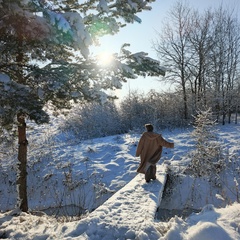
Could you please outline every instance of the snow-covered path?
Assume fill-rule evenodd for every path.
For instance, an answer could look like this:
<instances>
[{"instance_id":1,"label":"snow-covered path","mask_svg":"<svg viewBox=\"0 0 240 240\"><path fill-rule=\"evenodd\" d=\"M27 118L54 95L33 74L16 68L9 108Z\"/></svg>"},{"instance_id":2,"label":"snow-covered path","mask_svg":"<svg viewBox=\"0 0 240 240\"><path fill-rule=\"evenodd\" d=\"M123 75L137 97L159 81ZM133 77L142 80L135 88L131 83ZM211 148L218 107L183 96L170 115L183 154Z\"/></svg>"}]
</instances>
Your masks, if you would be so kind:
<instances>
[{"instance_id":1,"label":"snow-covered path","mask_svg":"<svg viewBox=\"0 0 240 240\"><path fill-rule=\"evenodd\" d=\"M87 240L121 240L130 239L153 240L158 240L161 236L154 224L154 220L157 208L160 204L163 191L167 176L166 169L166 165L158 165L157 169L156 180L146 184L143 174L139 174L126 185L116 193L103 204L85 218L79 221L74 222L60 223L45 214L39 217L34 215L19 212L16 210L0 215L0 236L12 236L6 239L57 239L66 240L70 239Z\"/></svg>"},{"instance_id":2,"label":"snow-covered path","mask_svg":"<svg viewBox=\"0 0 240 240\"><path fill-rule=\"evenodd\" d=\"M166 167L163 165L158 167L157 176L157 180L147 183L145 181L143 174L139 174L124 187L115 194L86 218L79 222L78 222L73 231L66 231L63 238L73 237L77 237L77 239L89 239L100 240L107 239L105 240L116 239L159 239L159 234L153 226L149 226L149 222L153 222L158 205L159 206L166 179Z\"/></svg>"}]
</instances>

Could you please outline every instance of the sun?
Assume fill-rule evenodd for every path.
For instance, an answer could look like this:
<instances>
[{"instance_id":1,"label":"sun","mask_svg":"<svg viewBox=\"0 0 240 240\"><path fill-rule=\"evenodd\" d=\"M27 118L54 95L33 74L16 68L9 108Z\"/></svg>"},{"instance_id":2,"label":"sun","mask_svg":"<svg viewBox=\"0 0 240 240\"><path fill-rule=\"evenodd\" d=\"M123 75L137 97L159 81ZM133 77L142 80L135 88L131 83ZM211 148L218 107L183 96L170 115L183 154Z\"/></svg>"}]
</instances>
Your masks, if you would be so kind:
<instances>
[{"instance_id":1,"label":"sun","mask_svg":"<svg viewBox=\"0 0 240 240\"><path fill-rule=\"evenodd\" d=\"M97 54L97 58L98 64L104 67L106 67L110 66L113 62L114 59L113 54L107 51L103 51Z\"/></svg>"}]
</instances>

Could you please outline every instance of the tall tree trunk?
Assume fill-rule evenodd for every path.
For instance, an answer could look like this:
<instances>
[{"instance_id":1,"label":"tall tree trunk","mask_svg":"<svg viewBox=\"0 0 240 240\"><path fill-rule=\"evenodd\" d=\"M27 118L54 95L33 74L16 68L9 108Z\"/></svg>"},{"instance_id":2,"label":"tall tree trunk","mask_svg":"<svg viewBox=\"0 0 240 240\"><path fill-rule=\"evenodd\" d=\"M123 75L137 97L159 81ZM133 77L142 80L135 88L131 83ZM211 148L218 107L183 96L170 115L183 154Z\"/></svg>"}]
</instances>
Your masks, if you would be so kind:
<instances>
[{"instance_id":1,"label":"tall tree trunk","mask_svg":"<svg viewBox=\"0 0 240 240\"><path fill-rule=\"evenodd\" d=\"M19 121L18 130L18 142L19 146L18 153L18 177L17 181L18 191L18 197L19 207L23 212L27 212L28 210L27 189L27 146L28 142L26 138L26 130L25 115L21 113L18 113L17 117L18 123Z\"/></svg>"},{"instance_id":2,"label":"tall tree trunk","mask_svg":"<svg viewBox=\"0 0 240 240\"><path fill-rule=\"evenodd\" d=\"M184 89L183 93L184 105L184 119L187 120L188 118L188 111L187 100L187 96L185 88Z\"/></svg>"},{"instance_id":3,"label":"tall tree trunk","mask_svg":"<svg viewBox=\"0 0 240 240\"><path fill-rule=\"evenodd\" d=\"M238 105L236 105L235 116L235 124L239 123L238 122Z\"/></svg>"},{"instance_id":4,"label":"tall tree trunk","mask_svg":"<svg viewBox=\"0 0 240 240\"><path fill-rule=\"evenodd\" d=\"M26 128L25 115L23 112L19 112L18 114L17 112L18 130L18 145L19 143L18 152L18 174L17 178L18 196L18 204L21 211L26 212L28 211L27 189L27 148L28 142L26 138ZM20 29L18 36L18 49L16 57L16 62L18 65L17 77L18 83L23 84L25 84L25 80L23 70L24 59L23 42L22 29Z\"/></svg>"},{"instance_id":5,"label":"tall tree trunk","mask_svg":"<svg viewBox=\"0 0 240 240\"><path fill-rule=\"evenodd\" d=\"M185 84L185 77L183 73L182 82L183 95L184 107L184 120L187 120L188 118L188 111L187 100L187 96Z\"/></svg>"}]
</instances>

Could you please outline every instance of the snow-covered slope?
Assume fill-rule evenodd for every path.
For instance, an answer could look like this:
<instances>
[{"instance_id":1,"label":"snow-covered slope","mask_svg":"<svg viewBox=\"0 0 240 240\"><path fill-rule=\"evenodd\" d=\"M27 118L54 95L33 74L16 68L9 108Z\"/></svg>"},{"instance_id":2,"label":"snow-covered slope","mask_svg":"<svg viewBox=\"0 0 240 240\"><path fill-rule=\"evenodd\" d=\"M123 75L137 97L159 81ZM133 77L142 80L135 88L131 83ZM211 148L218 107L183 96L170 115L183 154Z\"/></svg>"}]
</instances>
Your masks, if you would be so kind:
<instances>
[{"instance_id":1,"label":"snow-covered slope","mask_svg":"<svg viewBox=\"0 0 240 240\"><path fill-rule=\"evenodd\" d=\"M240 239L240 219L239 189L239 165L240 144L239 125L218 126L220 130L218 134L220 140L227 150L229 163L235 169L226 169L229 174L223 175L229 177L224 189L219 188L219 193L209 199L208 192L201 191L207 183L203 181L199 193L206 201L201 203L206 205L200 213L191 215L186 220L175 216L167 222L149 219L142 224L140 220L144 218L143 214L138 214L127 232L122 223L129 224L127 220L117 218L120 206L125 207L129 195L129 204L127 208L131 212L131 207L140 206L144 198L130 199L131 193L124 185L130 182L137 188L147 191L159 183L146 184L141 174L135 178L139 159L134 157L136 147L140 134L128 134L103 138L80 142L70 137L71 141L63 140L63 136L53 132L59 139L53 138L44 142L42 136L51 135L55 128L42 129L42 135L37 135L33 142L29 136L31 153L29 157L29 170L28 181L31 187L37 184L32 190L29 200L33 211L35 206L39 209L43 209L44 205L53 206L59 203L59 196L63 197L61 203L71 203L70 199L77 201L82 194L84 189L74 183L84 182L90 196L93 189L97 190L94 198L100 203L113 196L110 201L113 207L109 207L104 210L104 205L94 211L85 219L69 222L61 222L43 213L33 214L22 213L17 210L0 214L0 238L13 239L87 239L96 240L95 236L107 235L108 230L112 234L110 239L125 239L126 235L130 239L155 239L151 237L167 240L208 239L215 240L217 235L219 240ZM164 161L168 162L173 170L184 168L189 162L189 152L194 146L189 130L185 130L164 131L163 136L175 142L175 149L164 149L160 166ZM6 155L0 166L1 175L4 180L0 185L0 206L3 211L3 199L7 198L11 209L15 206L14 166L16 160ZM156 208L151 203L155 198L150 193L147 197L150 206L146 209L152 217ZM176 193L169 203L177 207L183 205ZM188 181L183 181L181 187L184 193L189 188ZM114 193L121 189L123 198L115 199ZM105 219L108 223L101 224L101 218ZM105 218L106 213L110 214L111 218ZM226 195L229 191L233 193L230 197ZM128 214L124 211L124 217L128 219ZM46 193L48 197L43 196L39 193ZM49 198L49 203L44 201ZM84 206L89 206L86 201ZM69 179L67 173L71 173ZM222 200L219 206L219 199ZM165 203L166 208L170 207ZM42 155L38 155L41 150ZM47 141L51 143L46 145Z\"/></svg>"}]
</instances>

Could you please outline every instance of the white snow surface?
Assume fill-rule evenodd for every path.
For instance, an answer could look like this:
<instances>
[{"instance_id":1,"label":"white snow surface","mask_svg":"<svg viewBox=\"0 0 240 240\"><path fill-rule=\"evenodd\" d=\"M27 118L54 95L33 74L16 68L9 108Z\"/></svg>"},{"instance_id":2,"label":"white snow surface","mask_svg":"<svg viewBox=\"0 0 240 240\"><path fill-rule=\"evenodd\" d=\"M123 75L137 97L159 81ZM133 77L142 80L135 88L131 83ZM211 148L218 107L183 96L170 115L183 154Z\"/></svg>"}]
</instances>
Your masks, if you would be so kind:
<instances>
[{"instance_id":1,"label":"white snow surface","mask_svg":"<svg viewBox=\"0 0 240 240\"><path fill-rule=\"evenodd\" d=\"M161 196L165 180L166 180L166 173L163 167L160 169L164 171L157 173L158 180L149 184L147 184L141 175L136 176L133 180L115 194L101 206L93 212L85 219L77 223L76 228L79 230L76 232L75 228L63 236L63 237L75 235L83 239L131 239L140 239L144 236L148 236L148 239L158 239L159 235L152 225L149 225L149 222L154 222L155 215Z\"/></svg>"},{"instance_id":2,"label":"white snow surface","mask_svg":"<svg viewBox=\"0 0 240 240\"><path fill-rule=\"evenodd\" d=\"M208 188L204 181L199 181L201 200L206 199L205 205L199 213L193 213L186 218L175 216L166 221L161 221L155 218L156 212L164 183L166 179L165 168L166 164L170 164L174 168L178 168L188 164L189 158L188 153L193 147L194 143L191 138L191 129L164 130L162 134L166 139L175 143L175 149L164 149L161 161L157 167L157 180L146 183L142 174L136 174L139 158L134 157L140 134L125 134L84 141L65 137L54 124L47 127L40 127L34 139L28 138L30 143L34 142L33 146L29 146L32 152L29 156L29 163L32 167L28 169L34 173L28 175L28 182L31 187L32 194L29 198L30 213L24 213L15 208L16 193L10 187L6 190L7 179L12 182L13 176L10 170L14 163L9 156L0 155L2 161L0 165L0 172L4 181L0 183L0 233L0 238L7 239L64 239L115 240L119 239L158 240L236 240L240 239L239 175L229 180L224 192L216 193L202 190ZM81 173L83 163L88 165L89 174L101 179L103 189L107 194L99 200L100 205L83 219L67 222L61 221L40 211L33 211L44 209L44 207L53 207L56 202L58 192L61 192L61 188L54 193L56 198L50 198L53 187L57 188L66 176L66 167L71 164L72 170L71 191L81 191L75 179L80 178L82 182L87 177ZM229 124L219 127L218 136L228 151L228 157L232 162L234 158L238 164L234 168L239 169L240 138L239 133L240 128L239 124ZM52 145L52 156L42 162L36 157L37 151L47 152L43 145L37 147L37 141L41 141L49 135L55 135L54 142L58 141L58 146ZM168 204L164 201L164 208L180 208L183 204L175 192ZM181 188L184 194L189 190L189 181L181 181ZM91 195L93 182L90 178L85 181L86 187ZM226 200L227 190L236 191L236 198L232 197ZM209 193L214 193L215 199L209 197ZM193 203L198 207L197 196ZM8 211L5 204L7 199L9 207ZM231 176L231 171L228 171L227 177ZM32 185L37 185L33 191ZM44 177L43 183L39 180ZM49 202L43 202L46 198ZM67 193L65 203L67 203ZM108 196L109 200L105 201Z\"/></svg>"},{"instance_id":3,"label":"white snow surface","mask_svg":"<svg viewBox=\"0 0 240 240\"><path fill-rule=\"evenodd\" d=\"M168 223L160 223L156 222L151 219L146 219L142 216L138 216L138 220L130 223L126 221L128 214L134 214L130 210L127 215L122 219L116 220L115 216L117 215L113 208L109 209L104 205L96 211L96 215L92 214L80 221L63 223L57 222L55 218L50 217L45 214L38 216L17 211L13 211L0 214L1 234L5 233L6 239L86 239L99 240L129 239L154 240L152 239L171 240L236 240L240 239L240 204L236 203L225 208L217 209L210 205L206 206L200 214L193 214L184 221L182 218L177 217L171 218ZM111 216L111 215L105 214L112 210L112 218L105 218L106 215ZM114 203L112 201L112 206L116 206L120 202ZM142 201L137 200L134 204L140 204ZM167 233L162 237L160 233ZM143 222L139 223L140 218ZM126 222L129 224L126 228Z\"/></svg>"}]
</instances>

